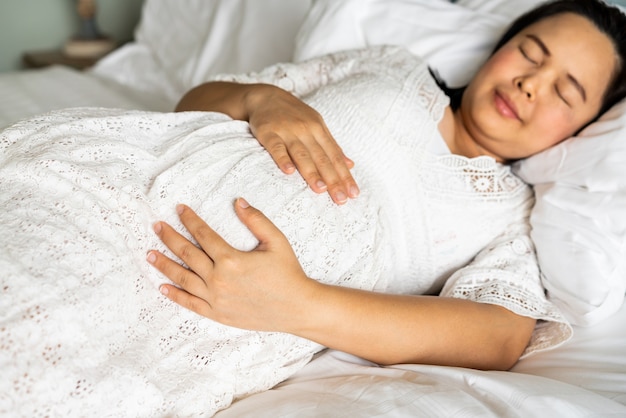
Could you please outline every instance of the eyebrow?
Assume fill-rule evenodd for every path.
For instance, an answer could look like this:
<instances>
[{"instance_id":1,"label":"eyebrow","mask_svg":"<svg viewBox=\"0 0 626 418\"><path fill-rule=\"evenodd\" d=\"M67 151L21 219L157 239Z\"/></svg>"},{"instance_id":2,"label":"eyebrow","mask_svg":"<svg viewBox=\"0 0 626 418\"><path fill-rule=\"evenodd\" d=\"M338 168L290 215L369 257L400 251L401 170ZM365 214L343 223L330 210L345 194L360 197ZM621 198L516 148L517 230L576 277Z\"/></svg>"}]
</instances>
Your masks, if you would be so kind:
<instances>
[{"instance_id":1,"label":"eyebrow","mask_svg":"<svg viewBox=\"0 0 626 418\"><path fill-rule=\"evenodd\" d=\"M572 75L568 73L567 75L568 79L580 93L584 102L588 101L587 100L586 92L584 88L580 82ZM549 50L543 41L537 36L532 34L525 35L537 44L546 56L552 56Z\"/></svg>"}]
</instances>

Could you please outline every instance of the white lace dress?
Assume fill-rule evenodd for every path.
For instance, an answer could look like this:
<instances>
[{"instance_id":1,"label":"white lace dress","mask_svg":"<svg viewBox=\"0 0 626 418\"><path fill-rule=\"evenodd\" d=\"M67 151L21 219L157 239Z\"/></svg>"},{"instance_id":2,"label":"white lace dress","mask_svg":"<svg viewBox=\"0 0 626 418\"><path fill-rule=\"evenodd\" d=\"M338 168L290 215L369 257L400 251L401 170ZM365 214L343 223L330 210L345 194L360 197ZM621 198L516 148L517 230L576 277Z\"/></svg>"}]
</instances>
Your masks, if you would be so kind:
<instances>
[{"instance_id":1,"label":"white lace dress","mask_svg":"<svg viewBox=\"0 0 626 418\"><path fill-rule=\"evenodd\" d=\"M214 112L156 113L100 109L75 109L52 113L17 124L0 134L0 272L0 414L19 416L134 416L209 415L229 405L234 398L271 387L301 368L321 346L287 334L243 331L219 325L175 305L160 295L157 286L166 279L144 261L147 249L165 249L150 229L159 218L181 228L173 209L181 201L191 206L234 246L250 250L256 241L235 217L231 202L240 195L265 212L287 235L308 275L317 279L346 286L405 293L437 293L496 304L540 320L526 354L561 343L572 333L558 311L545 299L526 222L533 202L532 191L505 167L488 158L473 159L430 152L441 139L436 127L448 102L429 75L425 64L401 49L380 47L336 54L300 64L277 65L258 74L220 79L274 83L303 98L323 115L336 139L356 164L353 173L363 191L359 198L339 207L326 196L313 194L299 175L284 176L250 134L247 124Z\"/></svg>"}]
</instances>

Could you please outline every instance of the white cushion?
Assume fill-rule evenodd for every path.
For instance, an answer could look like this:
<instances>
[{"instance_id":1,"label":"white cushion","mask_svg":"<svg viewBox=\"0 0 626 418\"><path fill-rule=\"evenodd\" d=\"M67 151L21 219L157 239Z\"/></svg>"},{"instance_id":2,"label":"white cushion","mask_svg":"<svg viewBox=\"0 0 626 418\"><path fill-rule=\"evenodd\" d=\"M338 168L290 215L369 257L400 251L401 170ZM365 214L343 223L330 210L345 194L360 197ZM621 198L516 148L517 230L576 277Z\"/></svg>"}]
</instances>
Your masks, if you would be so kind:
<instances>
[{"instance_id":1,"label":"white cushion","mask_svg":"<svg viewBox=\"0 0 626 418\"><path fill-rule=\"evenodd\" d=\"M478 11L491 13L511 18L512 19L541 4L546 2L546 0L530 0L516 1L494 0L457 0L455 3L461 6Z\"/></svg>"},{"instance_id":2,"label":"white cushion","mask_svg":"<svg viewBox=\"0 0 626 418\"><path fill-rule=\"evenodd\" d=\"M166 72L173 89L181 94L215 74L222 73L239 73L259 70L278 61L291 61L296 36L301 22L311 5L311 0L146 0L135 36L137 42L146 46L153 54L160 67Z\"/></svg>"},{"instance_id":3,"label":"white cushion","mask_svg":"<svg viewBox=\"0 0 626 418\"><path fill-rule=\"evenodd\" d=\"M499 37L509 19L499 15L476 11L442 0L414 0L410 1L396 0L316 0L303 23L297 39L294 60L299 61L341 50L360 48L372 45L391 44L403 45L417 55L427 60L431 66L437 69L450 85L464 85L489 54L495 39Z\"/></svg>"},{"instance_id":4,"label":"white cushion","mask_svg":"<svg viewBox=\"0 0 626 418\"><path fill-rule=\"evenodd\" d=\"M517 174L526 181L534 185L537 199L531 218L533 229L531 235L536 246L545 286L550 296L572 322L581 325L595 324L613 313L622 305L626 288L626 101L622 101L579 135L527 159L515 167Z\"/></svg>"}]
</instances>

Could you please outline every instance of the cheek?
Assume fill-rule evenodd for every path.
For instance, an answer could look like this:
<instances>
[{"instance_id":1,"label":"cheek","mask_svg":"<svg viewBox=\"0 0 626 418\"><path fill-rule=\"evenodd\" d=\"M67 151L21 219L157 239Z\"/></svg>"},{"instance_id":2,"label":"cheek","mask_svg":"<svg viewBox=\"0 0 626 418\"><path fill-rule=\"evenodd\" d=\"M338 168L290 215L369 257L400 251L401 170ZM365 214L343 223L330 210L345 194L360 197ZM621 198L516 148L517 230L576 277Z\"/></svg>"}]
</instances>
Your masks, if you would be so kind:
<instances>
[{"instance_id":1,"label":"cheek","mask_svg":"<svg viewBox=\"0 0 626 418\"><path fill-rule=\"evenodd\" d=\"M537 109L536 118L533 124L533 130L538 141L546 145L546 147L556 144L573 135L577 130L578 124L574 123L570 114L556 108L556 106L546 106L541 109Z\"/></svg>"},{"instance_id":2,"label":"cheek","mask_svg":"<svg viewBox=\"0 0 626 418\"><path fill-rule=\"evenodd\" d=\"M510 53L501 50L490 58L473 77L466 90L463 99L464 105L468 105L471 103L476 104L476 101L483 100L489 100L490 93L496 86L511 83L514 76L512 73L514 58Z\"/></svg>"},{"instance_id":3,"label":"cheek","mask_svg":"<svg viewBox=\"0 0 626 418\"><path fill-rule=\"evenodd\" d=\"M482 66L481 72L486 79L506 77L509 76L512 69L519 65L519 59L517 51L511 48L503 47L490 57L488 61Z\"/></svg>"}]
</instances>

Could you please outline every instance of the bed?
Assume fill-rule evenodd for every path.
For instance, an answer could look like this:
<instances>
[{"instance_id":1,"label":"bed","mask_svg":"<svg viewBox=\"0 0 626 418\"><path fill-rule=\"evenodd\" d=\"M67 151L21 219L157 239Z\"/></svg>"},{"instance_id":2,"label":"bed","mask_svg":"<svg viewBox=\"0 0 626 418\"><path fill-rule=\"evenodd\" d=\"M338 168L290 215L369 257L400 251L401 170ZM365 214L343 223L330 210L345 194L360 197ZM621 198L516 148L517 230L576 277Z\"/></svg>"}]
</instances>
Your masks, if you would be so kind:
<instances>
[{"instance_id":1,"label":"bed","mask_svg":"<svg viewBox=\"0 0 626 418\"><path fill-rule=\"evenodd\" d=\"M205 388L191 379L198 370L177 370L170 364L142 371L144 378L126 373L137 365L116 362L101 379L126 391L124 398L106 397L116 388L82 380L73 383L72 404L57 396L65 378L54 366L62 360L62 348L39 342L39 335L11 327L16 318L38 324L53 313L23 300L25 293L14 292L12 280L22 273L13 263L15 248L5 229L0 260L2 296L0 303L0 369L4 371L0 383L0 414L4 416L81 416L97 407L101 416L333 417L406 416L554 416L581 417L626 416L626 307L623 303L626 286L626 144L626 102L621 102L579 136L516 165L517 174L534 187L537 200L531 220L545 287L574 328L573 338L558 347L523 358L508 373L411 364L382 367L349 354L327 349L293 359L286 372L230 392L218 402L206 402ZM508 21L540 1L460 0L453 2L442 0L343 0L146 0L134 42L121 47L85 73L61 67L0 74L0 145L22 128L42 120L64 120L66 128L80 126L81 118L118 117L115 123L132 123L124 111L167 114L186 90L216 75L256 71L277 62L298 61L329 52L378 44L397 43L424 57L451 84L463 84L485 57ZM97 348L103 341L94 341L90 351L80 353L80 367L97 369L103 355ZM58 387L41 387L36 376L58 379ZM22 219L45 218L45 214L25 211ZM204 326L190 314L187 320L190 328ZM81 252L65 240L68 251ZM174 121L173 116L163 116L164 124ZM197 354L197 364L208 360ZM181 405L179 399L198 401ZM90 221L76 217L76 224ZM200 123L191 117L185 123ZM101 309L119 309L112 304ZM37 290L28 296L39 298ZM270 352L267 359L279 356Z\"/></svg>"}]
</instances>

